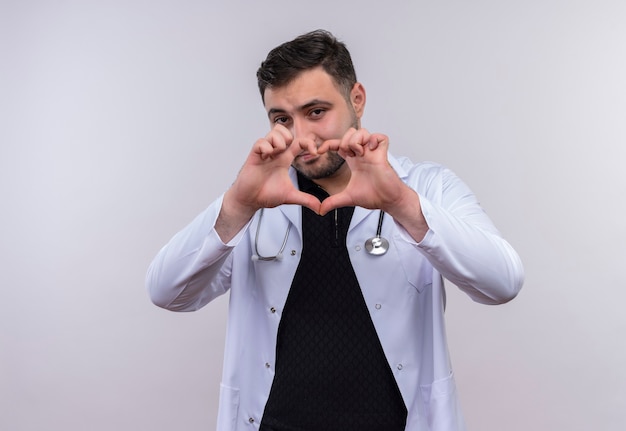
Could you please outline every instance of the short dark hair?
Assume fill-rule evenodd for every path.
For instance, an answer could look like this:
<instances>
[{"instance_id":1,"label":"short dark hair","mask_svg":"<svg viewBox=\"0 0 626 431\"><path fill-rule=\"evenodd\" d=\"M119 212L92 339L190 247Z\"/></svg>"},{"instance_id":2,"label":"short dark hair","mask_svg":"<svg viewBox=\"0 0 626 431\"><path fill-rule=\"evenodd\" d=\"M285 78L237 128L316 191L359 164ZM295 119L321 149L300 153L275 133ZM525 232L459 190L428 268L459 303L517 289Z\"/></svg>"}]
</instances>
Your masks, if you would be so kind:
<instances>
[{"instance_id":1,"label":"short dark hair","mask_svg":"<svg viewBox=\"0 0 626 431\"><path fill-rule=\"evenodd\" d=\"M303 71L320 66L332 77L339 88L348 99L353 86L357 82L356 75L350 54L345 44L341 42L327 30L316 30L297 37L293 40L282 44L270 51L257 72L258 85L263 101L266 88L280 87L288 84Z\"/></svg>"}]
</instances>

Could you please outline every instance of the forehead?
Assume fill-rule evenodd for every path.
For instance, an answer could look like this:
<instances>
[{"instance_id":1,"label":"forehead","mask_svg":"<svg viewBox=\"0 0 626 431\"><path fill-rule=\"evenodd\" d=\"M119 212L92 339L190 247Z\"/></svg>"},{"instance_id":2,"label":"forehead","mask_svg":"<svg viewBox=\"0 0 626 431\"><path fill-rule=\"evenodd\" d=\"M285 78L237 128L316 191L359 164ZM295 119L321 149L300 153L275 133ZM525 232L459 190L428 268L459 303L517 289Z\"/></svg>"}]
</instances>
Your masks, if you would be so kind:
<instances>
[{"instance_id":1,"label":"forehead","mask_svg":"<svg viewBox=\"0 0 626 431\"><path fill-rule=\"evenodd\" d=\"M343 95L332 77L320 67L301 72L292 80L285 85L278 87L269 87L265 89L264 100L265 106L267 110L279 108L284 109L301 106L311 100L317 99L331 102L339 99L343 99Z\"/></svg>"}]
</instances>

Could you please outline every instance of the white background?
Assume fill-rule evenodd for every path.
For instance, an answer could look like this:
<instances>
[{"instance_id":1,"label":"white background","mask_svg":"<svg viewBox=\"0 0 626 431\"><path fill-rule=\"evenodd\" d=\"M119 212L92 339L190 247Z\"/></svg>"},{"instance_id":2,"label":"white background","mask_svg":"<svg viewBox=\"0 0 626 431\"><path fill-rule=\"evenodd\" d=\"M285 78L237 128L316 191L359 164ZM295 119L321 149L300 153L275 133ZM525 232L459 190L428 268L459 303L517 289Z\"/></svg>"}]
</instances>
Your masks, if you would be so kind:
<instances>
[{"instance_id":1,"label":"white background","mask_svg":"<svg viewBox=\"0 0 626 431\"><path fill-rule=\"evenodd\" d=\"M144 274L151 259L165 242L230 185L252 143L269 129L254 80L256 69L271 47L317 27L331 30L351 48L359 79L369 92L364 127L390 135L393 153L447 164L471 186L498 227L521 254L528 278L520 296L508 305L492 307L475 304L450 285L447 315L450 345L468 426L471 431L623 430L626 423L625 281L626 255L624 148L626 144L626 3L620 0L427 1L229 1L160 0L56 1L1 0L0 19L0 429L9 431L214 430L226 314L226 296L195 313L175 314L152 306L144 289Z\"/></svg>"}]
</instances>

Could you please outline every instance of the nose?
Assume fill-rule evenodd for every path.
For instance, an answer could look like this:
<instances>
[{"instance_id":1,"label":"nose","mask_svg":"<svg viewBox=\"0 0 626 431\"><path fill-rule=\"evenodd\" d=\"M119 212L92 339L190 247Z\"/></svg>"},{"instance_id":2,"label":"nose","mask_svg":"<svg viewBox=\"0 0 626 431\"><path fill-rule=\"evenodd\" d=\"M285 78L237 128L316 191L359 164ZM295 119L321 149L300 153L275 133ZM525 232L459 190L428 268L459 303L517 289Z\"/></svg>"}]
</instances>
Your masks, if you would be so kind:
<instances>
[{"instance_id":1,"label":"nose","mask_svg":"<svg viewBox=\"0 0 626 431\"><path fill-rule=\"evenodd\" d=\"M314 137L309 126L304 120L296 119L293 122L292 130L291 131L294 138L309 138L313 139Z\"/></svg>"}]
</instances>

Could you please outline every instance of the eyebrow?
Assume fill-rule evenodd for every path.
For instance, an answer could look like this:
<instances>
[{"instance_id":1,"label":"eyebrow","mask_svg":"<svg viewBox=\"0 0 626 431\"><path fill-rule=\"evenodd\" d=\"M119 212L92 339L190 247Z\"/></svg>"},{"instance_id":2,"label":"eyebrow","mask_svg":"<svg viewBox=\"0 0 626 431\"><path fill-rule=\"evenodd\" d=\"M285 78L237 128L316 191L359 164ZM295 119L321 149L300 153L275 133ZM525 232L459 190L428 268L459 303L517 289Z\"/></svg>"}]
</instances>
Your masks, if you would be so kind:
<instances>
[{"instance_id":1,"label":"eyebrow","mask_svg":"<svg viewBox=\"0 0 626 431\"><path fill-rule=\"evenodd\" d=\"M314 99L300 106L295 110L299 111L303 111L315 106L323 105L328 107L333 105L331 102L319 99ZM268 112L268 118L275 114L280 113L286 113L287 111L283 109L279 108L271 108Z\"/></svg>"}]
</instances>

